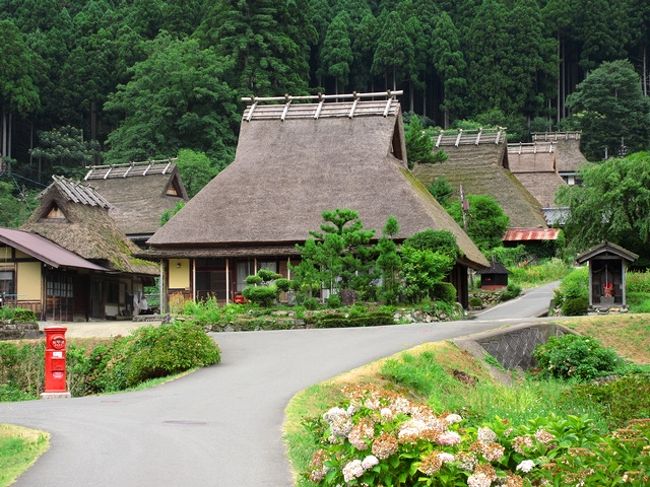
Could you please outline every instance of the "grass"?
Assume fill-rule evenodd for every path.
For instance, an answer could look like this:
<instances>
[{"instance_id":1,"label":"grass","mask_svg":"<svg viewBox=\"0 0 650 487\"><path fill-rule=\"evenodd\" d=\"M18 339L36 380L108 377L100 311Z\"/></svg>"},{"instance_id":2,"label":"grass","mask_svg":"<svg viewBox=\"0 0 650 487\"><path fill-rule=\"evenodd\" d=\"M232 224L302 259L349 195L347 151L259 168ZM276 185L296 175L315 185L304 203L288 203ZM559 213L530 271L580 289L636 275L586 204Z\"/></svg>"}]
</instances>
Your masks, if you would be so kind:
<instances>
[{"instance_id":1,"label":"grass","mask_svg":"<svg viewBox=\"0 0 650 487\"><path fill-rule=\"evenodd\" d=\"M627 302L629 309L630 313L650 313L650 293L646 292L629 292L627 295Z\"/></svg>"},{"instance_id":2,"label":"grass","mask_svg":"<svg viewBox=\"0 0 650 487\"><path fill-rule=\"evenodd\" d=\"M646 365L650 364L650 316L641 314L628 314L624 315L592 316L572 318L562 322L561 324L581 334L595 338L604 345L613 349L621 356L637 364Z\"/></svg>"},{"instance_id":3,"label":"grass","mask_svg":"<svg viewBox=\"0 0 650 487\"><path fill-rule=\"evenodd\" d=\"M184 377L198 370L198 368L194 368L179 373L157 378L151 379L140 383L132 387L125 389L117 391L104 392L97 395L105 395L122 394L120 393L139 391L148 389L168 383Z\"/></svg>"},{"instance_id":4,"label":"grass","mask_svg":"<svg viewBox=\"0 0 650 487\"><path fill-rule=\"evenodd\" d=\"M536 287L561 279L571 271L571 267L560 259L554 258L542 262L536 265L530 265L509 267L508 270L510 271L509 282L516 284L525 289Z\"/></svg>"},{"instance_id":5,"label":"grass","mask_svg":"<svg viewBox=\"0 0 650 487\"><path fill-rule=\"evenodd\" d=\"M313 483L296 474L307 470L312 456L317 447L310 435L303 428L303 421L318 416L328 409L340 403L343 398L341 390L344 385L370 383L396 390L417 400L427 402L437 413L454 412L461 414L469 424L479 424L484 420L496 417L507 418L514 423L520 423L532 418L548 415L552 412L578 415L587 414L604 430L606 424L595 407L585 401L574 401L568 393L570 385L557 381L534 381L521 377L510 387L494 381L484 363L449 342L436 342L422 345L366 365L323 383L312 386L302 391L292 398L285 411L284 436L297 487L312 487Z\"/></svg>"},{"instance_id":6,"label":"grass","mask_svg":"<svg viewBox=\"0 0 650 487\"><path fill-rule=\"evenodd\" d=\"M0 424L0 487L4 487L10 485L42 455L49 447L49 434L47 433L18 426L6 424Z\"/></svg>"}]
</instances>

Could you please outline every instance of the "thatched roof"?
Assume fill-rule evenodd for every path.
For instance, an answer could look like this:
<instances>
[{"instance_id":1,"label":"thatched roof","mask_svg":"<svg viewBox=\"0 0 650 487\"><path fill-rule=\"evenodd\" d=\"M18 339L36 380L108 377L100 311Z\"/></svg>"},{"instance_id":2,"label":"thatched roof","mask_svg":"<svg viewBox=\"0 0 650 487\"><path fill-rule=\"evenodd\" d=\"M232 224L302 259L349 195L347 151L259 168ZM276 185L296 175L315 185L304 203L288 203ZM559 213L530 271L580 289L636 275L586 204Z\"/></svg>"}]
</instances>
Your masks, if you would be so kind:
<instances>
[{"instance_id":1,"label":"thatched roof","mask_svg":"<svg viewBox=\"0 0 650 487\"><path fill-rule=\"evenodd\" d=\"M554 142L537 142L530 144L508 144L508 158L510 170L524 186L536 199L544 209L558 207L555 203L555 196L559 188L566 184L556 171L556 155Z\"/></svg>"},{"instance_id":2,"label":"thatched roof","mask_svg":"<svg viewBox=\"0 0 650 487\"><path fill-rule=\"evenodd\" d=\"M89 191L93 190L77 183L59 177L41 195L41 202L22 229L42 236L85 259L96 263L113 271L153 275L158 274L158 267L153 263L135 258L133 254L139 249L117 228L106 207L73 201L61 185L74 185L78 190ZM63 218L47 218L54 207L63 214Z\"/></svg>"},{"instance_id":3,"label":"thatched roof","mask_svg":"<svg viewBox=\"0 0 650 487\"><path fill-rule=\"evenodd\" d=\"M188 196L177 169L175 159L138 162L116 165L91 166L84 179L85 185L93 188L111 203L110 215L116 222L121 231L130 236L150 236L159 228L161 215L164 211L175 207L179 201L186 201ZM178 196L167 194L174 191Z\"/></svg>"},{"instance_id":4,"label":"thatched roof","mask_svg":"<svg viewBox=\"0 0 650 487\"><path fill-rule=\"evenodd\" d=\"M422 183L428 185L440 176L448 180L458 197L461 183L466 194L483 194L493 196L498 202L510 219L510 226L534 227L546 225L539 203L508 169L508 155L506 149L505 136L498 142L486 142L440 146L447 156L447 160L441 163L416 165L413 172Z\"/></svg>"},{"instance_id":5,"label":"thatched roof","mask_svg":"<svg viewBox=\"0 0 650 487\"><path fill-rule=\"evenodd\" d=\"M559 173L575 173L581 165L585 164L587 161L580 149L581 132L550 132L546 133L533 133L533 142L553 142L556 154L556 168Z\"/></svg>"},{"instance_id":6,"label":"thatched roof","mask_svg":"<svg viewBox=\"0 0 650 487\"><path fill-rule=\"evenodd\" d=\"M259 248L278 245L287 248L306 239L309 231L318 229L322 223L322 211L338 208L349 208L358 211L365 225L380 233L388 217L394 214L400 225L399 240L429 228L452 231L466 261L475 268L490 265L472 241L407 169L402 124L398 100L391 101L387 116L383 116L387 105L385 101L357 101L354 115L350 118L351 103L331 103L315 119L318 103L294 105L288 109L285 121L281 121L281 110L257 106L249 123L250 105L244 114L235 161L218 175L176 215L149 240L153 255L163 252L186 256L191 248L209 249L216 254L251 247Z\"/></svg>"}]
</instances>

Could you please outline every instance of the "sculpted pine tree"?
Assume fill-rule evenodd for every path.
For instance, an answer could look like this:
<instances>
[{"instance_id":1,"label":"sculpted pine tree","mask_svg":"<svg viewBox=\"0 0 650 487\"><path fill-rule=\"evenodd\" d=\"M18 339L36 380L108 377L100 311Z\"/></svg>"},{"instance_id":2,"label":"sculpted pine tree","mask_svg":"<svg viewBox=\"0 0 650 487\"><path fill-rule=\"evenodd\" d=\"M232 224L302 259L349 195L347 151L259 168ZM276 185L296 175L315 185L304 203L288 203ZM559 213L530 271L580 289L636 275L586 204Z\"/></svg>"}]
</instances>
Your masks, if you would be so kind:
<instances>
[{"instance_id":1,"label":"sculpted pine tree","mask_svg":"<svg viewBox=\"0 0 650 487\"><path fill-rule=\"evenodd\" d=\"M322 59L323 67L327 74L335 79L335 93L339 94L339 87L344 89L348 82L350 71L350 65L353 59L353 55L348 30L351 20L347 13L342 12L334 18L327 31L322 50Z\"/></svg>"}]
</instances>

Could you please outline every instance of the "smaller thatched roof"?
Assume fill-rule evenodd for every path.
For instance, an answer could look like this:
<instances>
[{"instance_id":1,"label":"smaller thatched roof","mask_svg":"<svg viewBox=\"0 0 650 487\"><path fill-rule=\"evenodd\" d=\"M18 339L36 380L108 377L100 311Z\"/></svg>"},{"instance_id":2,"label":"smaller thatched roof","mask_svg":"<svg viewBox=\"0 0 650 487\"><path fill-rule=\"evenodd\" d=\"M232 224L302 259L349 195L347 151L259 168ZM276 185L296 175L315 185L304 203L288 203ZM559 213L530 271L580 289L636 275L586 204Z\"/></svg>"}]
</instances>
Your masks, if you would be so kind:
<instances>
[{"instance_id":1,"label":"smaller thatched roof","mask_svg":"<svg viewBox=\"0 0 650 487\"><path fill-rule=\"evenodd\" d=\"M506 147L506 136L504 132L497 137L497 133L489 137L481 137L478 144L470 142L466 143L442 145L437 150L443 150L447 156L446 162L431 164L418 164L412 171L425 185L431 184L437 177L444 177L451 185L457 197L461 183L466 194L482 194L494 197L507 215L512 226L531 227L546 226L540 203L536 199L507 168L509 163ZM478 134L472 134L470 138L476 139Z\"/></svg>"},{"instance_id":2,"label":"smaller thatched roof","mask_svg":"<svg viewBox=\"0 0 650 487\"><path fill-rule=\"evenodd\" d=\"M44 190L40 194L41 198L45 194L50 191L52 187L56 187L63 198L71 202L85 205L101 207L106 209L110 208L110 204L98 193L94 189L80 184L72 180L59 176L52 176L53 182Z\"/></svg>"},{"instance_id":3,"label":"smaller thatched roof","mask_svg":"<svg viewBox=\"0 0 650 487\"><path fill-rule=\"evenodd\" d=\"M584 164L588 162L582 153L580 149L581 132L548 132L544 133L533 133L533 142L551 142L555 145L556 159L556 170L560 173L575 173Z\"/></svg>"},{"instance_id":4,"label":"smaller thatched roof","mask_svg":"<svg viewBox=\"0 0 650 487\"><path fill-rule=\"evenodd\" d=\"M559 188L566 184L556 171L556 155L554 142L535 142L531 144L508 144L508 158L510 170L530 193L534 196L543 208L556 208L555 196Z\"/></svg>"},{"instance_id":5,"label":"smaller thatched roof","mask_svg":"<svg viewBox=\"0 0 650 487\"><path fill-rule=\"evenodd\" d=\"M163 212L174 207L181 201L185 201L189 199L176 165L176 158L163 160L136 162L114 165L90 166L84 179L86 187L92 187L111 204L110 215L116 222L121 231L130 236L151 236L160 226L160 219Z\"/></svg>"},{"instance_id":6,"label":"smaller thatched roof","mask_svg":"<svg viewBox=\"0 0 650 487\"><path fill-rule=\"evenodd\" d=\"M66 189L73 187L78 191L90 196L92 189L73 181L58 177L41 195L41 202L22 229L39 235L78 255L113 271L138 274L155 275L159 272L156 264L135 258L133 254L139 250L117 227L105 206L92 205L87 202L74 201ZM58 210L56 218L48 218L54 207Z\"/></svg>"}]
</instances>

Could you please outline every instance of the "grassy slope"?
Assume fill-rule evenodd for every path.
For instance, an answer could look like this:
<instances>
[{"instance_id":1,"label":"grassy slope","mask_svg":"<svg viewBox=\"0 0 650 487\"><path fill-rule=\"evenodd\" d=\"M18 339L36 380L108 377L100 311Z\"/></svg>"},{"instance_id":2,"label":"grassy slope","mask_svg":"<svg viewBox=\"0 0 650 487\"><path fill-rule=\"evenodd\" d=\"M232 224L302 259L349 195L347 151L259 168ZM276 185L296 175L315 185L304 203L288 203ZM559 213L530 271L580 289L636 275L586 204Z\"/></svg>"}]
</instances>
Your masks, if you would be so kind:
<instances>
[{"instance_id":1,"label":"grassy slope","mask_svg":"<svg viewBox=\"0 0 650 487\"><path fill-rule=\"evenodd\" d=\"M594 337L605 346L613 348L619 355L639 364L650 364L650 315L636 314L622 315L594 316L572 318L566 321L562 321L561 324L582 334Z\"/></svg>"},{"instance_id":2,"label":"grassy slope","mask_svg":"<svg viewBox=\"0 0 650 487\"><path fill-rule=\"evenodd\" d=\"M551 259L543 262L541 264L512 267L508 269L510 271L509 282L520 286L524 289L534 288L563 278L570 272L572 268L559 259Z\"/></svg>"},{"instance_id":3,"label":"grassy slope","mask_svg":"<svg viewBox=\"0 0 650 487\"><path fill-rule=\"evenodd\" d=\"M49 447L49 434L43 432L8 424L0 424L0 487L4 487L12 484L20 474L21 474L35 462L39 456L45 452Z\"/></svg>"}]
</instances>

